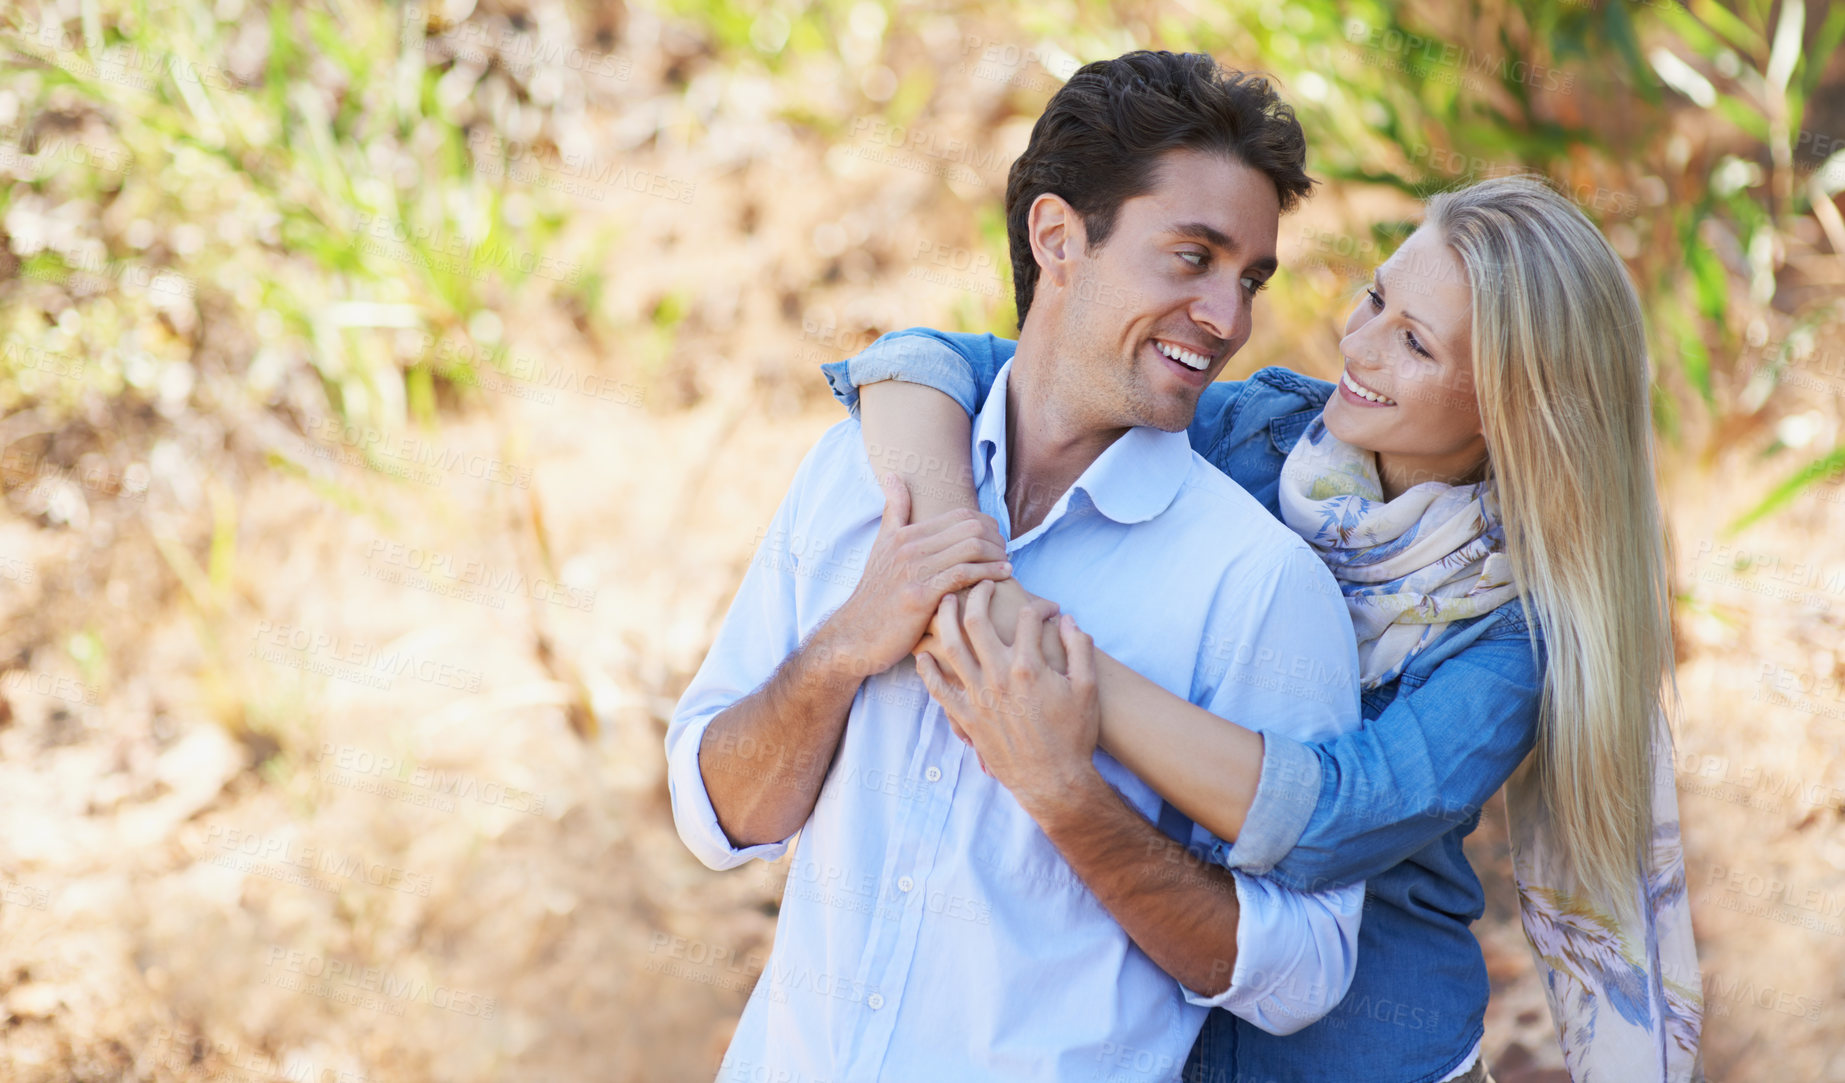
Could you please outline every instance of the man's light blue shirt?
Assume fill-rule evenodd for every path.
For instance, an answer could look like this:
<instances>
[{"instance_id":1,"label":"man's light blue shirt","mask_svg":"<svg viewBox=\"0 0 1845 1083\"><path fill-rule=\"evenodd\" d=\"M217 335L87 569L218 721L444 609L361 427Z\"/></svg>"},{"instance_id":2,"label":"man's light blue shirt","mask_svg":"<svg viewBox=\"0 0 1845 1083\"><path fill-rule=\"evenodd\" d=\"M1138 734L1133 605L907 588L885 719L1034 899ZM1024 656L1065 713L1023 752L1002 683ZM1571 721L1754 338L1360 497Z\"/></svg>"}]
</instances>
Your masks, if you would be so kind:
<instances>
[{"instance_id":1,"label":"man's light blue shirt","mask_svg":"<svg viewBox=\"0 0 1845 1083\"><path fill-rule=\"evenodd\" d=\"M1348 988L1355 964L1363 883L1309 895L1233 869L1240 911L1232 984L1216 998L1180 986L1136 946L1006 789L982 772L906 661L861 685L825 785L789 865L773 951L737 1027L719 1079L864 1080L1176 1079L1210 1006L1220 1006L1277 1034L1300 1029L1326 1013ZM1219 715L1307 742L1357 727L1356 648L1341 594L1322 562L1258 502L1192 451L1184 434L1134 427L1103 451L1033 530L1013 538L1005 501L1008 363L974 421L972 466L982 509L999 521L1018 580L1031 592L1058 600L1103 650L1172 692ZM699 769L699 745L712 718L765 683L785 658L852 594L877 533L884 501L854 419L832 427L803 461L705 661L677 707L666 737L674 820L689 849L716 870L783 856L791 841L736 849L719 826ZM1145 817L1158 819L1160 797L1100 749L1096 768ZM1218 841L1194 827L1193 846L1211 848Z\"/></svg>"}]
</instances>

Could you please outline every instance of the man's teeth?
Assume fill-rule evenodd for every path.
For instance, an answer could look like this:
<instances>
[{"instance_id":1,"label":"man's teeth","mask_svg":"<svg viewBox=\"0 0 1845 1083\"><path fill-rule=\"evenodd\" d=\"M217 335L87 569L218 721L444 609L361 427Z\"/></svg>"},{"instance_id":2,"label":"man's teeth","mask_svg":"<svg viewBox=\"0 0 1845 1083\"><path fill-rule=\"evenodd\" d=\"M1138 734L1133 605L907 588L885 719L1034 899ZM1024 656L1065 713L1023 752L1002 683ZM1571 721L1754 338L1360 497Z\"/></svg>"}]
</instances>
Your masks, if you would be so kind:
<instances>
[{"instance_id":1,"label":"man's teeth","mask_svg":"<svg viewBox=\"0 0 1845 1083\"><path fill-rule=\"evenodd\" d=\"M1349 373L1342 374L1342 384L1355 394L1364 399L1386 405L1396 405L1395 401L1371 391L1356 383Z\"/></svg>"},{"instance_id":2,"label":"man's teeth","mask_svg":"<svg viewBox=\"0 0 1845 1083\"><path fill-rule=\"evenodd\" d=\"M1155 348L1165 356L1197 371L1203 371L1208 368L1209 360L1203 356L1187 349L1162 342L1154 342Z\"/></svg>"}]
</instances>

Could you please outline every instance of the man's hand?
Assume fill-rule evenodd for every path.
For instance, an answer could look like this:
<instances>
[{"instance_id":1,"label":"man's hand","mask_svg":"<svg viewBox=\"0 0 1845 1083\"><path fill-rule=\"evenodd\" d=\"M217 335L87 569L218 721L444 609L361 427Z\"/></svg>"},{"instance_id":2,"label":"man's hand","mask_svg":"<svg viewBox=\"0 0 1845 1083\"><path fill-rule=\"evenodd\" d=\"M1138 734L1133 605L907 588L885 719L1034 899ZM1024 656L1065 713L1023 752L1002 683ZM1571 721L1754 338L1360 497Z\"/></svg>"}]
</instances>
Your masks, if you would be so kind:
<instances>
[{"instance_id":1,"label":"man's hand","mask_svg":"<svg viewBox=\"0 0 1845 1083\"><path fill-rule=\"evenodd\" d=\"M1043 603L1029 603L1021 610L1012 647L1002 644L988 613L994 587L981 582L969 593L965 623L957 619L955 597L945 597L932 628L932 648L918 656L918 672L930 692L943 706L957 732L973 746L984 768L1003 784L1034 818L1059 806L1094 772L1093 757L1099 736L1101 715L1094 675L1094 643L1067 614L1059 618L1058 633L1070 664L1068 677L1046 665L1038 632L1049 610Z\"/></svg>"},{"instance_id":2,"label":"man's hand","mask_svg":"<svg viewBox=\"0 0 1845 1083\"><path fill-rule=\"evenodd\" d=\"M827 622L827 640L838 650L852 652L851 662L867 676L880 673L903 659L918 644L944 596L982 581L1008 578L1012 571L997 523L989 516L966 509L953 510L919 524L910 524L910 493L902 481L889 473L881 480L887 500L881 526L855 592Z\"/></svg>"}]
</instances>

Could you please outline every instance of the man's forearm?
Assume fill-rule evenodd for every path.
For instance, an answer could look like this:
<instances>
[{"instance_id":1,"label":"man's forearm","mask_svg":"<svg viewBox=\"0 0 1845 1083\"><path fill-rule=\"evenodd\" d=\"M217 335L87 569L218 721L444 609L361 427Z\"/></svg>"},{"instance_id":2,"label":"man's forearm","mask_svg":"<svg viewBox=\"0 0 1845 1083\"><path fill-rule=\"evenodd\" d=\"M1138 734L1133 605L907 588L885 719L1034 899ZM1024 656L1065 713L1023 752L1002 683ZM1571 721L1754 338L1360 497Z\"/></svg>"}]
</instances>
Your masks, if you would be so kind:
<instances>
[{"instance_id":1,"label":"man's forearm","mask_svg":"<svg viewBox=\"0 0 1845 1083\"><path fill-rule=\"evenodd\" d=\"M823 626L789 656L765 685L718 714L705 731L699 747L699 769L718 820L733 845L740 847L783 841L799 829L810 816L841 737L857 689L865 676Z\"/></svg>"},{"instance_id":2,"label":"man's forearm","mask_svg":"<svg viewBox=\"0 0 1845 1083\"><path fill-rule=\"evenodd\" d=\"M1140 948L1169 975L1194 992L1215 997L1230 986L1236 960L1239 905L1232 873L1200 860L1137 812L1098 774L1091 774L1055 809L1032 810L1033 816L1072 868Z\"/></svg>"}]
</instances>

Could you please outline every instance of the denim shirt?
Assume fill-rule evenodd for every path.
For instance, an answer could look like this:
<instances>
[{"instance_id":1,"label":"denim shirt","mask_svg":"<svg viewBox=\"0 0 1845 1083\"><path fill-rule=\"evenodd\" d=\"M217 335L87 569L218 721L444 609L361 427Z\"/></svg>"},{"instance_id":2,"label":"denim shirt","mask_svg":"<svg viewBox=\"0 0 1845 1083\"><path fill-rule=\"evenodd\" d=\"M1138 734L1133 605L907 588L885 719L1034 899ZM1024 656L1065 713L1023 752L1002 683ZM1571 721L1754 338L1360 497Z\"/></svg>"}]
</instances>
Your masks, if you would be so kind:
<instances>
[{"instance_id":1,"label":"denim shirt","mask_svg":"<svg viewBox=\"0 0 1845 1083\"><path fill-rule=\"evenodd\" d=\"M1459 1067L1481 1038L1489 988L1483 955L1468 926L1484 912L1484 893L1463 852L1463 839L1477 827L1481 807L1521 763L1535 743L1545 661L1542 641L1517 603L1456 624L1412 659L1398 680L1363 693L1361 729L1313 745L1267 736L1257 792L1237 841L1213 855L1222 863L1302 891L1367 880L1356 975L1346 997L1327 1017L1289 1036L1277 1037L1220 1010L1211 1012L1186 1068L1185 1079L1224 1083L1293 1080L1361 1080L1379 1083L1434 1083ZM1269 367L1243 381L1215 383L1203 391L1188 436L1193 447L1280 518L1278 492L1282 464L1307 424L1322 411L1334 385ZM856 415L859 385L892 378L935 386L971 412L1017 344L1002 338L914 329L885 335L856 357L822 366L835 395Z\"/></svg>"}]
</instances>

